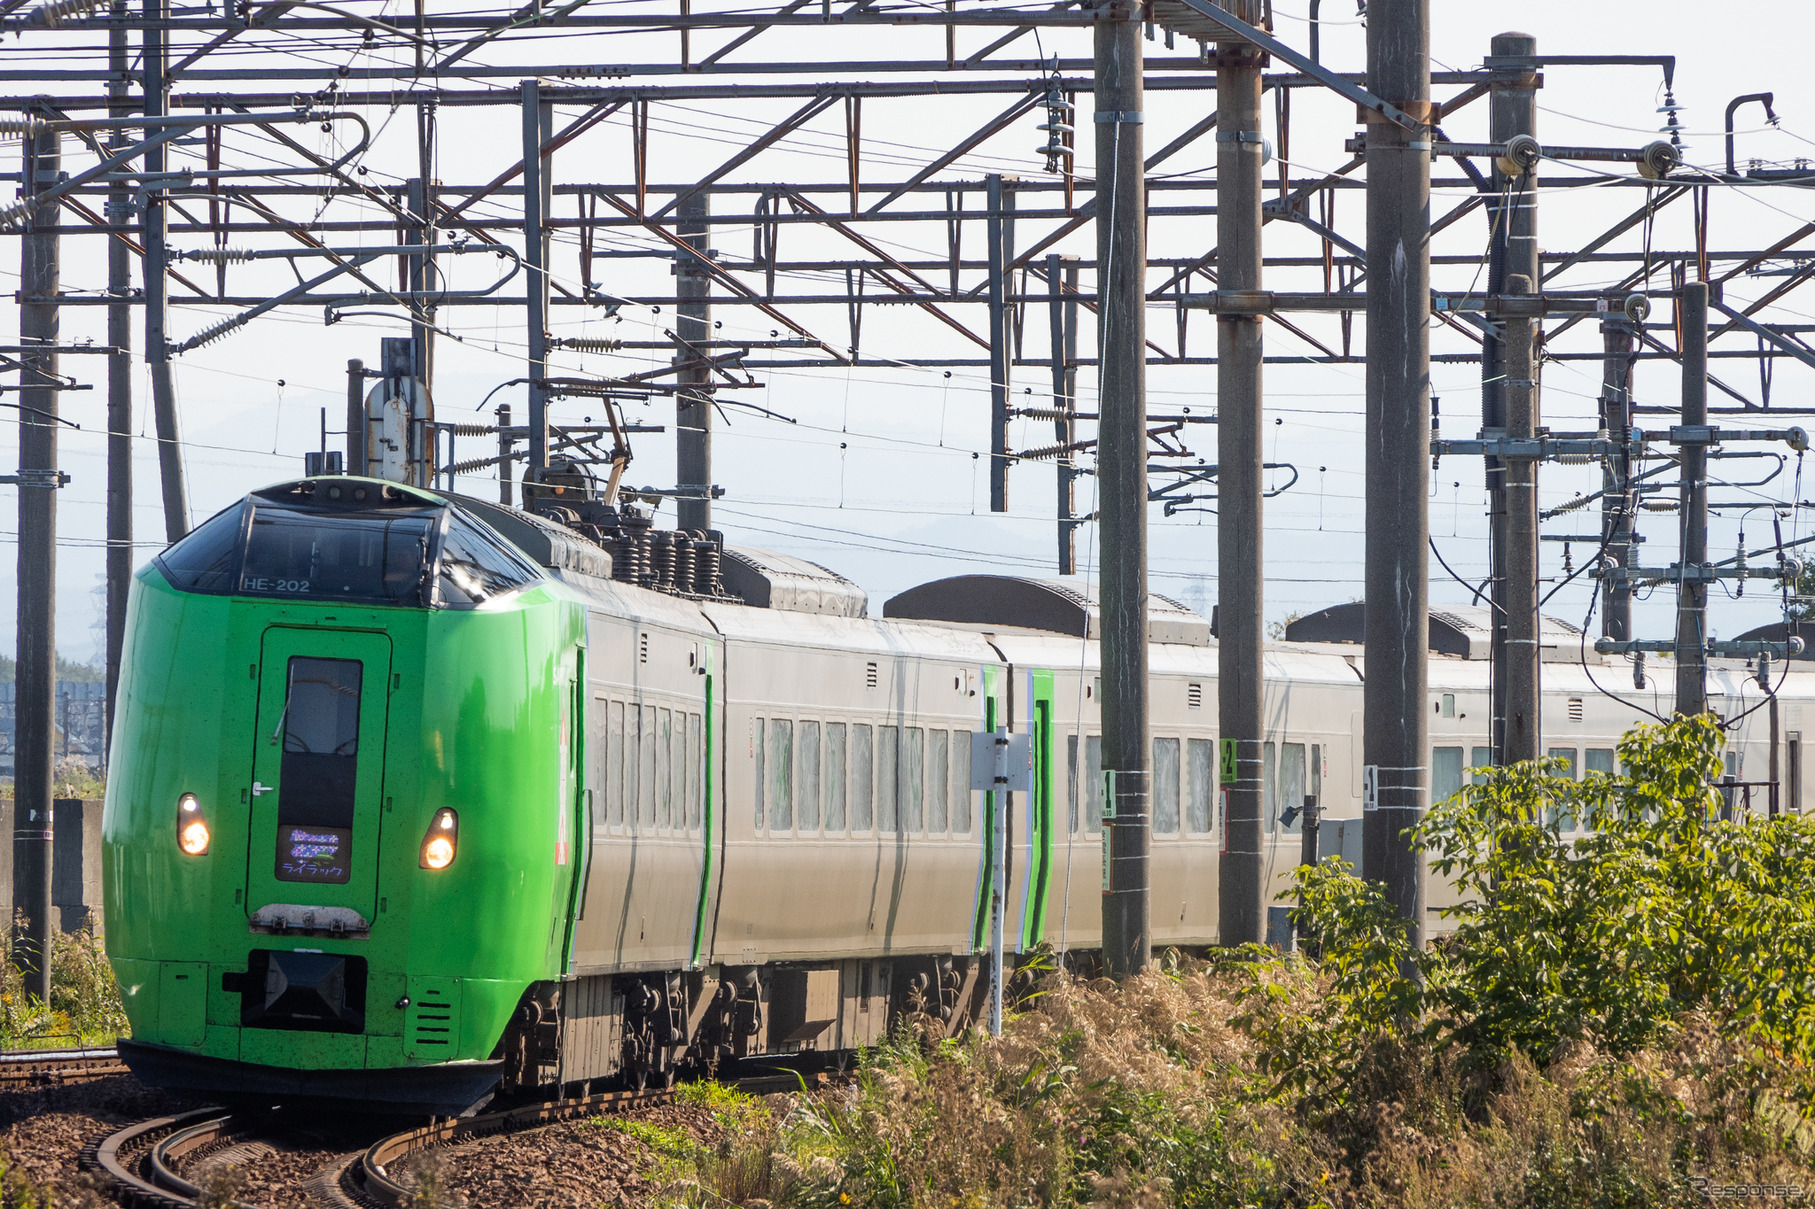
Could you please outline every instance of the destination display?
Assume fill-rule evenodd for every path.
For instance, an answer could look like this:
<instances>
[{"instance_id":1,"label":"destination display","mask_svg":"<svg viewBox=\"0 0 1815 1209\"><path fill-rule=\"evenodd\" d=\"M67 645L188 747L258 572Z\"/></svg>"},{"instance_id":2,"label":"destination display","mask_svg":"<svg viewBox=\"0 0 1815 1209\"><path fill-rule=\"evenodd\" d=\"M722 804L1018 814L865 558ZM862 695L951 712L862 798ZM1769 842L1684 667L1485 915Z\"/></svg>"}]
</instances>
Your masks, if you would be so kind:
<instances>
[{"instance_id":1,"label":"destination display","mask_svg":"<svg viewBox=\"0 0 1815 1209\"><path fill-rule=\"evenodd\" d=\"M278 880L322 884L344 884L350 880L351 829L310 826L283 825L278 828L278 845L275 875Z\"/></svg>"}]
</instances>

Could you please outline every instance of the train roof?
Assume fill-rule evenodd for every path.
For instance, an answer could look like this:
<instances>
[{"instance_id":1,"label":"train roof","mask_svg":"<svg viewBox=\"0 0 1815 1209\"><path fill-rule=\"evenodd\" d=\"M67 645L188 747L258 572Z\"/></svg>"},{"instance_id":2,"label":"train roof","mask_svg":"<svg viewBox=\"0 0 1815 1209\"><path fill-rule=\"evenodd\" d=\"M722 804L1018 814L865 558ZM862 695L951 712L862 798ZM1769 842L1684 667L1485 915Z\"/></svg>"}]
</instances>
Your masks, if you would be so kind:
<instances>
[{"instance_id":1,"label":"train roof","mask_svg":"<svg viewBox=\"0 0 1815 1209\"><path fill-rule=\"evenodd\" d=\"M1429 652L1473 660L1484 660L1490 658L1491 612L1486 606L1445 606L1429 609ZM1359 645L1365 644L1366 603L1354 601L1327 607L1288 623L1283 637L1290 642ZM1543 616L1540 620L1540 648L1543 659L1576 662L1581 656L1582 629L1555 617Z\"/></svg>"},{"instance_id":2,"label":"train roof","mask_svg":"<svg viewBox=\"0 0 1815 1209\"><path fill-rule=\"evenodd\" d=\"M1100 610L1095 586L1081 581L975 574L949 577L906 590L884 603L885 618L930 621L954 624L1040 631L1093 640L1100 639ZM1210 622L1178 602L1150 592L1148 599L1148 641L1208 647L1212 634Z\"/></svg>"}]
</instances>

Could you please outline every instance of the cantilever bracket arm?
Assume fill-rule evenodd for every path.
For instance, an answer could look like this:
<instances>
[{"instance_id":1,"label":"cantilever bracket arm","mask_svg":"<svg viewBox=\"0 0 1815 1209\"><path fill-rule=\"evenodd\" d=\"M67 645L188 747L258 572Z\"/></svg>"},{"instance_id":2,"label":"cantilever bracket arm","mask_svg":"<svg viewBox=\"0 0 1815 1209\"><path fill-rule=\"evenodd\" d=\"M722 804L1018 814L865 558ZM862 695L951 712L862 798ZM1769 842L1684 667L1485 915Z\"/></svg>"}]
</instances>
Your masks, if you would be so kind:
<instances>
[{"instance_id":1,"label":"cantilever bracket arm","mask_svg":"<svg viewBox=\"0 0 1815 1209\"><path fill-rule=\"evenodd\" d=\"M1242 20L1223 8L1206 0L1176 0L1206 18L1228 29L1243 40L1288 63L1347 98L1414 134L1424 134L1428 128L1425 122L1290 47L1264 31Z\"/></svg>"},{"instance_id":2,"label":"cantilever bracket arm","mask_svg":"<svg viewBox=\"0 0 1815 1209\"><path fill-rule=\"evenodd\" d=\"M1815 368L1815 356L1810 353L1807 348L1718 299L1711 297L1710 304L1731 319L1736 324L1749 330L1803 363Z\"/></svg>"},{"instance_id":3,"label":"cantilever bracket arm","mask_svg":"<svg viewBox=\"0 0 1815 1209\"><path fill-rule=\"evenodd\" d=\"M111 119L43 122L41 128L49 130L87 130L136 127L159 128L158 133L113 152L94 166L70 176L38 194L27 196L0 211L0 227L10 227L29 218L36 210L59 199L91 181L104 177L126 164L201 127L249 123L336 121L352 121L360 127L361 138L357 146L335 161L336 166L348 162L370 146L370 128L361 115L344 111L299 110L281 115L260 115L256 118L221 114L173 117ZM143 178L139 190L164 188L170 182L186 179L195 173L167 173L154 178ZM300 170L280 169L224 170L213 176L278 175Z\"/></svg>"}]
</instances>

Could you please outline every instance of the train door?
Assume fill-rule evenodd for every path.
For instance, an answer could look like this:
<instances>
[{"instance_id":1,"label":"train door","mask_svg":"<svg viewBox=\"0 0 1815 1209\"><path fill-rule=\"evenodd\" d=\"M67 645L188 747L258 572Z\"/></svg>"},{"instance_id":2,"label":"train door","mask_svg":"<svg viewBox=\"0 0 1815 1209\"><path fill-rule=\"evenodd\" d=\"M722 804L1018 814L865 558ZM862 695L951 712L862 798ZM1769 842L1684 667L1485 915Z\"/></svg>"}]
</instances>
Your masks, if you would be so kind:
<instances>
[{"instance_id":1,"label":"train door","mask_svg":"<svg viewBox=\"0 0 1815 1209\"><path fill-rule=\"evenodd\" d=\"M559 749L558 791L561 803L557 825L557 865L565 866L566 882L557 877L558 911L565 924L560 955L561 969L572 972L576 917L582 908L585 881L591 865L592 804L583 773L586 757L585 696L586 692L585 651L578 648L564 670L569 682L564 686Z\"/></svg>"},{"instance_id":2,"label":"train door","mask_svg":"<svg viewBox=\"0 0 1815 1209\"><path fill-rule=\"evenodd\" d=\"M1019 949L1026 953L1044 938L1051 887L1054 803L1056 781L1055 748L1056 736L1053 677L1051 671L1036 671L1028 674L1028 707L1027 722L1032 748L1032 790L1027 796L1027 809L1023 815L1026 840L1022 853L1021 926Z\"/></svg>"},{"instance_id":3,"label":"train door","mask_svg":"<svg viewBox=\"0 0 1815 1209\"><path fill-rule=\"evenodd\" d=\"M699 778L699 790L689 794L689 810L697 803L701 814L695 835L700 845L700 871L694 912L693 933L689 964L697 969L710 947L715 880L721 876L722 828L718 815L719 740L716 720L718 645L709 639L701 642L697 669L702 688L701 734L697 743L692 740L691 722L686 750L690 764L689 776Z\"/></svg>"},{"instance_id":4,"label":"train door","mask_svg":"<svg viewBox=\"0 0 1815 1209\"><path fill-rule=\"evenodd\" d=\"M996 810L1003 807L1001 800L1009 795L986 791L981 794L982 805L978 846L979 866L974 907L972 947L977 952L990 946L991 897L993 892L993 842ZM1001 669L986 665L981 670L982 699L983 705L981 724L983 733L993 733L999 726L1007 725L1004 695L1006 676ZM973 779L978 773L973 765ZM1009 871L1012 880L1012 864Z\"/></svg>"},{"instance_id":5,"label":"train door","mask_svg":"<svg viewBox=\"0 0 1815 1209\"><path fill-rule=\"evenodd\" d=\"M258 668L259 694L253 735L252 783L245 792L250 812L245 907L254 927L367 931L374 916L379 850L391 657L390 638L377 633L273 627L266 629Z\"/></svg>"}]
</instances>

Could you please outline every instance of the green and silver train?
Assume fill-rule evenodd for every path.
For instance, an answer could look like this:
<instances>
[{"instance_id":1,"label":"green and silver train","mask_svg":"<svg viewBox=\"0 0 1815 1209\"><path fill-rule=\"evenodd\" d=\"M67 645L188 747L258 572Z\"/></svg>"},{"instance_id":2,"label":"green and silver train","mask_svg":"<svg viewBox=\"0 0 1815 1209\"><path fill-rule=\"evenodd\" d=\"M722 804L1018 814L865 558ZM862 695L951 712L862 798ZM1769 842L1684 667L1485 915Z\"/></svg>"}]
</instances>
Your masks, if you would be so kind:
<instances>
[{"instance_id":1,"label":"green and silver train","mask_svg":"<svg viewBox=\"0 0 1815 1209\"><path fill-rule=\"evenodd\" d=\"M132 1028L120 1053L145 1082L226 1097L337 1099L410 1112L458 1112L491 1093L655 1080L757 1054L847 1050L875 1042L908 1010L964 1028L983 999L992 811L1005 813L1008 948L1088 952L1099 943L1102 857L1096 606L1074 583L960 575L901 593L874 619L855 585L802 559L725 547L716 534L656 530L632 508L541 506L536 513L369 479L324 476L252 492L141 569L131 599L105 814L105 936ZM1156 945L1215 945L1221 830L1215 753L1216 646L1202 617L1155 596L1148 615L1152 674L1152 929ZM1361 670L1352 644L1284 642L1268 650L1267 861L1276 888L1300 857L1298 804L1318 798L1326 852L1359 849ZM1432 658L1434 775L1458 778L1487 727L1485 662L1466 654ZM1590 688L1573 647L1545 676L1560 731L1590 766L1633 718ZM1032 791L993 795L972 790L971 735L1001 727L1032 734ZM1763 767L1763 736L1741 732L1736 749Z\"/></svg>"}]
</instances>

